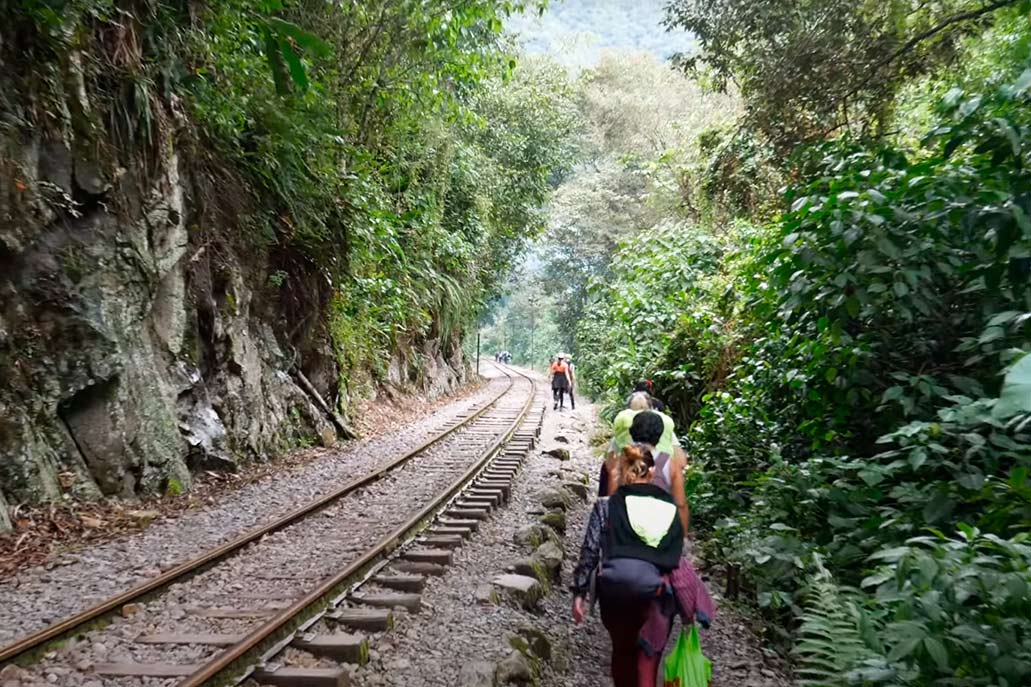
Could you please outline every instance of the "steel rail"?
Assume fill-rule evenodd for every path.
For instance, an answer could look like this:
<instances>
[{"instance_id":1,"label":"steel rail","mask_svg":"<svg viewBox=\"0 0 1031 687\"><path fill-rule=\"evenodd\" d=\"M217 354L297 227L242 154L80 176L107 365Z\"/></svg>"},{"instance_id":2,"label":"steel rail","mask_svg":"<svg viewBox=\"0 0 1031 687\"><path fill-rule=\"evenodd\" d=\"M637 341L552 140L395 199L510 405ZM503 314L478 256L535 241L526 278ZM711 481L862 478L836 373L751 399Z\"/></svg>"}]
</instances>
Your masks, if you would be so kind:
<instances>
[{"instance_id":1,"label":"steel rail","mask_svg":"<svg viewBox=\"0 0 1031 687\"><path fill-rule=\"evenodd\" d=\"M318 606L334 595L335 591L360 577L365 570L404 545L407 539L421 531L420 526L441 510L479 474L522 425L533 405L536 394L536 384L532 377L516 370L512 370L530 382L530 392L523 407L507 431L496 439L479 460L471 466L442 493L422 509L380 540L357 559L283 610L266 623L252 631L241 641L225 650L182 681L176 687L200 687L210 684L221 684L231 680L234 666L261 651L262 645L275 638L275 642L284 643L280 633L290 634L303 620L302 615ZM241 674L250 669L240 669Z\"/></svg>"},{"instance_id":2,"label":"steel rail","mask_svg":"<svg viewBox=\"0 0 1031 687\"><path fill-rule=\"evenodd\" d=\"M68 617L0 648L0 666L10 663L46 644L66 636L84 626L118 610L122 606L166 587L230 555L267 534L280 530L356 490L383 477L387 474L483 415L500 401L514 386L514 378L498 367L509 379L506 387L481 408L454 426L434 436L397 458L349 482L330 493L298 508L267 524L248 531L236 538L174 567L158 576L145 581L92 607Z\"/></svg>"}]
</instances>

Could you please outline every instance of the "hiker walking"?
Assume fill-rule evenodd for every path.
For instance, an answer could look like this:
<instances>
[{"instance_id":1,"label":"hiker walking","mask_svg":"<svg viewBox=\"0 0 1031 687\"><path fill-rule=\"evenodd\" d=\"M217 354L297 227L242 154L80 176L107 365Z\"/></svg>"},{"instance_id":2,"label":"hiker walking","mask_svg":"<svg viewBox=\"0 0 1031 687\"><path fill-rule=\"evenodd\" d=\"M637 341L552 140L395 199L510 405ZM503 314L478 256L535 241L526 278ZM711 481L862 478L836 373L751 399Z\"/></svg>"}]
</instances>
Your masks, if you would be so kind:
<instances>
[{"instance_id":1,"label":"hiker walking","mask_svg":"<svg viewBox=\"0 0 1031 687\"><path fill-rule=\"evenodd\" d=\"M565 362L562 354L559 354L555 359L550 368L554 404L553 405L553 410L564 409L564 396L570 389L570 382L568 366Z\"/></svg>"},{"instance_id":2,"label":"hiker walking","mask_svg":"<svg viewBox=\"0 0 1031 687\"><path fill-rule=\"evenodd\" d=\"M684 530L674 498L655 482L655 464L651 450L647 445L635 443L622 448L619 467L621 485L613 496L598 498L589 520L579 560L574 572L572 617L577 624L583 623L593 596L599 601L602 621L612 640L611 673L615 687L655 687L659 664L672 627L673 616L679 612L687 624L696 619L706 627L716 611L711 599L689 561L682 558Z\"/></svg>"},{"instance_id":3,"label":"hiker walking","mask_svg":"<svg viewBox=\"0 0 1031 687\"><path fill-rule=\"evenodd\" d=\"M568 391L571 409L575 410L575 400L574 393L576 381L575 376L575 368L570 355L566 354L563 359L567 367L567 375L569 383L569 387Z\"/></svg>"}]
</instances>

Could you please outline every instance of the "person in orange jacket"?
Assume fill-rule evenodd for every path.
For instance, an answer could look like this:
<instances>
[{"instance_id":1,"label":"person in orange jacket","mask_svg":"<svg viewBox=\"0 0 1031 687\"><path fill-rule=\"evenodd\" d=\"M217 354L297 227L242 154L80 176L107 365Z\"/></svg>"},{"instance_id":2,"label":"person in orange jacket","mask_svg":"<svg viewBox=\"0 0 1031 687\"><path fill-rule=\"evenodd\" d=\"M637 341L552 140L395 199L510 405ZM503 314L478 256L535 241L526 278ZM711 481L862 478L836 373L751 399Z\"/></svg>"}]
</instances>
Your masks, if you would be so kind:
<instances>
[{"instance_id":1,"label":"person in orange jacket","mask_svg":"<svg viewBox=\"0 0 1031 687\"><path fill-rule=\"evenodd\" d=\"M563 356L560 354L551 365L550 370L553 394L553 410L564 409L564 395L569 392L571 387L568 366L565 362Z\"/></svg>"}]
</instances>

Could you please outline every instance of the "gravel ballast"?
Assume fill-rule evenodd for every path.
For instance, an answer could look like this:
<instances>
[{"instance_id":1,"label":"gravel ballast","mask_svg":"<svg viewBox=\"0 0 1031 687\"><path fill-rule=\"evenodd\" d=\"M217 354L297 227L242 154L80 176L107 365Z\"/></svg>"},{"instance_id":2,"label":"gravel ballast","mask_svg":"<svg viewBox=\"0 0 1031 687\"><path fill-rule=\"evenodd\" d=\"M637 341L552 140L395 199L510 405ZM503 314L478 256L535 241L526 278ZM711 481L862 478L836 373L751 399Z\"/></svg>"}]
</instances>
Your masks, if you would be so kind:
<instances>
[{"instance_id":1,"label":"gravel ballast","mask_svg":"<svg viewBox=\"0 0 1031 687\"><path fill-rule=\"evenodd\" d=\"M97 603L110 596L154 576L324 494L343 483L420 444L460 414L496 395L507 381L491 366L484 366L484 374L494 380L475 394L445 407L389 437L343 444L291 473L281 473L246 486L212 506L153 523L146 530L72 554L67 554L45 565L29 568L0 581L0 644L6 644Z\"/></svg>"},{"instance_id":2,"label":"gravel ballast","mask_svg":"<svg viewBox=\"0 0 1031 687\"><path fill-rule=\"evenodd\" d=\"M582 402L576 411L555 412L548 410L538 449L532 452L513 485L511 501L492 515L457 553L445 576L430 579L423 594L423 605L429 612L400 616L395 630L378 636L370 653L372 661L352 671L353 684L365 687L491 687L511 678L518 684L521 667L512 646L526 646L528 633L536 632L545 638L549 660L532 661L538 684L547 687L599 687L612 684L609 675L609 638L596 612L581 626L574 625L570 615L571 595L567 590L597 486L598 459L587 442L598 424L592 406ZM586 485L586 499L580 498L581 489L565 487L571 498L565 511L566 535L558 538L565 552L560 579L532 610L492 593L492 582L500 575L515 572L512 565L527 558L534 544L516 544L531 540L546 510L541 502L554 503L555 490L570 482ZM745 619L716 598L720 607L716 624L702 635L703 649L714 663L713 687L787 687L791 680L766 660L760 642ZM569 449L567 461L546 453L555 448Z\"/></svg>"},{"instance_id":3,"label":"gravel ballast","mask_svg":"<svg viewBox=\"0 0 1031 687\"><path fill-rule=\"evenodd\" d=\"M596 611L579 627L570 618L571 595L567 590L597 486L600 459L588 444L598 425L593 406L582 402L576 411L547 412L539 444L531 451L511 486L510 500L481 521L477 530L456 550L443 575L427 577L414 614L396 608L394 629L369 635L368 664L347 667L351 685L385 687L499 687L504 684L533 684L545 687L602 687L609 684L609 639ZM282 607L360 551L455 476L453 443L431 450L415 464L326 509L312 520L269 535L226 563L170 588L164 596L139 606L81 640L72 640L26 670L0 675L0 687L172 687L179 679L99 677L91 667L101 661L184 663L203 661L216 651L209 646L146 646L135 641L142 632L244 633L255 625L253 620L208 617L196 610L213 608L267 610ZM719 607L713 628L702 633L703 649L714 665L712 687L786 687L792 683L775 661L769 660L751 622L719 598L716 582L706 579ZM298 473L265 485L279 497L280 513L318 495L318 479L344 480L384 461L384 453L397 452L396 445L413 446L454 415L498 390L496 382L475 396L420 423L421 430L407 432L403 444L382 441L361 451L347 446L347 469L332 461L317 461ZM290 648L274 660L287 666L332 667L335 662ZM69 585L76 562L37 575L61 573L62 584ZM125 541L122 555L154 561ZM140 541L160 527L174 527L176 537L182 520L159 524L135 539ZM0 624L5 619L4 594L18 593L0 585ZM461 441L472 449L484 438L472 431ZM547 402L546 382L540 379L537 404ZM264 494L258 493L243 505L260 509ZM46 578L27 581L32 589L47 589ZM224 503L207 515L212 518L230 506ZM323 634L331 624L323 620L316 629ZM104 557L91 562L102 570ZM193 554L212 544L194 546ZM259 687L252 679L244 687Z\"/></svg>"},{"instance_id":4,"label":"gravel ballast","mask_svg":"<svg viewBox=\"0 0 1031 687\"><path fill-rule=\"evenodd\" d=\"M195 634L214 635L245 634L320 581L338 572L407 519L458 478L494 439L497 422L489 413L378 480L344 497L324 509L262 539L204 572L172 586L156 600L133 605L132 612L115 618L108 627L90 632L85 641L69 643L30 668L19 680L19 687L58 683L70 687L84 687L99 677L93 667L103 663L192 665L209 659L220 650L210 646L139 643L140 635L165 634ZM103 677L103 684L124 687L172 686L179 681L174 678ZM528 383L518 378L513 393L501 400L496 408L503 414L523 404Z\"/></svg>"}]
</instances>

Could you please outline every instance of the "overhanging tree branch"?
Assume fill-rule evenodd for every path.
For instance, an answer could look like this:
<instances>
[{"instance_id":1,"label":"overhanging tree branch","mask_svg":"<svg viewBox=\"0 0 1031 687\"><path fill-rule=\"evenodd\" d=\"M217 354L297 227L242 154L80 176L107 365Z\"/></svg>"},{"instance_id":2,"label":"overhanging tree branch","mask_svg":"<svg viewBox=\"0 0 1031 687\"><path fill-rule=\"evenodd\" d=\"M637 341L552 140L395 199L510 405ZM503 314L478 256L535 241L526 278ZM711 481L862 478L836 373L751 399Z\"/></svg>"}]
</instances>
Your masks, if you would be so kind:
<instances>
[{"instance_id":1,"label":"overhanging tree branch","mask_svg":"<svg viewBox=\"0 0 1031 687\"><path fill-rule=\"evenodd\" d=\"M996 0L977 9L973 9L958 13L947 18L936 25L918 34L910 39L898 49L871 67L867 77L857 86L844 96L846 99L858 93L877 77L882 69L904 55L912 51L918 44L939 34L950 27L963 22L974 20L1008 6L1016 5L1020 0Z\"/></svg>"}]
</instances>

